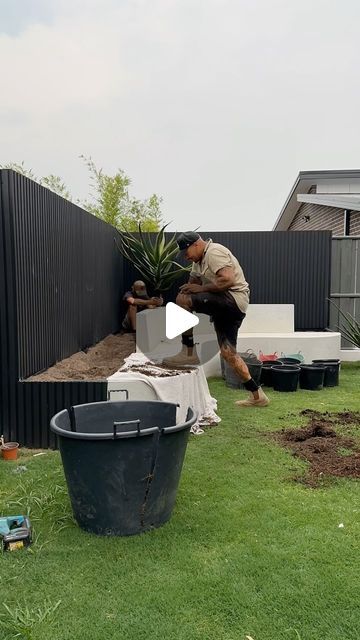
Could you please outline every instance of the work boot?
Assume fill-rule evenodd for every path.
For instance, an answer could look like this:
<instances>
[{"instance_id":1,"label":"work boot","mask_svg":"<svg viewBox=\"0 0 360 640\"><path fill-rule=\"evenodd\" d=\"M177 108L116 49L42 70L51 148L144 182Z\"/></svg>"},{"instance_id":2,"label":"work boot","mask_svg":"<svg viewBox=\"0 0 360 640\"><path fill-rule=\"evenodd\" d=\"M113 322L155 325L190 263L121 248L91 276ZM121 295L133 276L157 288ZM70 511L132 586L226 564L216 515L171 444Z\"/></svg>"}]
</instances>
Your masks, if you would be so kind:
<instances>
[{"instance_id":1,"label":"work boot","mask_svg":"<svg viewBox=\"0 0 360 640\"><path fill-rule=\"evenodd\" d=\"M260 398L256 399L251 391L248 398L244 400L240 400L235 402L236 405L242 407L264 407L270 404L270 400L265 394L260 386L258 390L259 397Z\"/></svg>"},{"instance_id":2,"label":"work boot","mask_svg":"<svg viewBox=\"0 0 360 640\"><path fill-rule=\"evenodd\" d=\"M177 354L173 356L165 358L162 362L163 365L174 367L181 368L189 366L195 366L201 364L196 351L196 347L187 347L186 345L182 345L182 350Z\"/></svg>"}]
</instances>

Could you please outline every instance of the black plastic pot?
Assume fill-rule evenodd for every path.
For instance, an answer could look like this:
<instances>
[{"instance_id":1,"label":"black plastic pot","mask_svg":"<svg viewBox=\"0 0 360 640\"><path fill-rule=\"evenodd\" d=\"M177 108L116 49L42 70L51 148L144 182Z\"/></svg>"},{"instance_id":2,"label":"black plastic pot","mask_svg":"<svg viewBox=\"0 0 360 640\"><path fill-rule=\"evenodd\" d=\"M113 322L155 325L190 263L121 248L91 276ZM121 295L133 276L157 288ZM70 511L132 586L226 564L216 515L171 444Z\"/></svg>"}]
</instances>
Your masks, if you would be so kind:
<instances>
[{"instance_id":1,"label":"black plastic pot","mask_svg":"<svg viewBox=\"0 0 360 640\"><path fill-rule=\"evenodd\" d=\"M128 401L118 402L108 401L75 406L56 414L51 420L50 427L57 435L66 479L74 515L80 527L92 533L110 536L133 535L162 525L170 518L174 505L190 429L196 418L192 408L188 410L186 423L176 424L176 404L153 401Z\"/></svg>"},{"instance_id":2,"label":"black plastic pot","mask_svg":"<svg viewBox=\"0 0 360 640\"><path fill-rule=\"evenodd\" d=\"M224 372L226 385L229 387L239 389L243 389L244 387L241 379L228 363L224 359ZM260 384L260 380L262 367L262 362L256 359L256 357L250 358L243 357L243 354L240 354L247 366L250 374L254 381L258 384Z\"/></svg>"},{"instance_id":3,"label":"black plastic pot","mask_svg":"<svg viewBox=\"0 0 360 640\"><path fill-rule=\"evenodd\" d=\"M284 358L279 358L278 361L284 364L295 365L299 366L300 364L300 363L299 359L290 357L282 357Z\"/></svg>"},{"instance_id":4,"label":"black plastic pot","mask_svg":"<svg viewBox=\"0 0 360 640\"><path fill-rule=\"evenodd\" d=\"M313 360L312 363L317 366L325 367L324 386L327 387L334 387L339 385L339 378L340 364L341 364L340 360L334 359L326 359L322 360Z\"/></svg>"},{"instance_id":5,"label":"black plastic pot","mask_svg":"<svg viewBox=\"0 0 360 640\"><path fill-rule=\"evenodd\" d=\"M301 372L300 370L299 384L301 389L314 390L318 390L322 389L324 384L325 368L318 365L311 365L305 364L300 366Z\"/></svg>"},{"instance_id":6,"label":"black plastic pot","mask_svg":"<svg viewBox=\"0 0 360 640\"><path fill-rule=\"evenodd\" d=\"M262 363L262 367L260 381L262 385L271 387L273 386L272 371L271 367L277 365L278 361L279 360L269 360ZM283 366L282 363L279 363L278 366Z\"/></svg>"},{"instance_id":7,"label":"black plastic pot","mask_svg":"<svg viewBox=\"0 0 360 640\"><path fill-rule=\"evenodd\" d=\"M300 366L277 365L272 366L272 372L273 386L274 390L282 392L293 392L297 390L299 380L300 370Z\"/></svg>"}]
</instances>

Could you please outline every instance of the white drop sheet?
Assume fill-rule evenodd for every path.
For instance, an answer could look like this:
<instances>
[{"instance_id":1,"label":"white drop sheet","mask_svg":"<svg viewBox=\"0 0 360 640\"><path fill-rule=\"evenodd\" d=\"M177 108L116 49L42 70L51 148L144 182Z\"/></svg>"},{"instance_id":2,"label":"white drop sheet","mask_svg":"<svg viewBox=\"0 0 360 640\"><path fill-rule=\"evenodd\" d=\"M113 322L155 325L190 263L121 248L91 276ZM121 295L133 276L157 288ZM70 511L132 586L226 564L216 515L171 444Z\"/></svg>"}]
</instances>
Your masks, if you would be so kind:
<instances>
[{"instance_id":1,"label":"white drop sheet","mask_svg":"<svg viewBox=\"0 0 360 640\"><path fill-rule=\"evenodd\" d=\"M119 381L127 379L141 380L152 387L158 399L167 402L173 402L179 405L177 413L177 422L185 422L188 407L193 408L198 417L191 430L192 433L197 434L203 433L203 427L218 424L221 420L216 413L217 401L210 394L207 381L202 366L192 368L190 372L168 370L161 368L141 353L133 353L126 359L124 364L119 371L113 374L107 381Z\"/></svg>"}]
</instances>

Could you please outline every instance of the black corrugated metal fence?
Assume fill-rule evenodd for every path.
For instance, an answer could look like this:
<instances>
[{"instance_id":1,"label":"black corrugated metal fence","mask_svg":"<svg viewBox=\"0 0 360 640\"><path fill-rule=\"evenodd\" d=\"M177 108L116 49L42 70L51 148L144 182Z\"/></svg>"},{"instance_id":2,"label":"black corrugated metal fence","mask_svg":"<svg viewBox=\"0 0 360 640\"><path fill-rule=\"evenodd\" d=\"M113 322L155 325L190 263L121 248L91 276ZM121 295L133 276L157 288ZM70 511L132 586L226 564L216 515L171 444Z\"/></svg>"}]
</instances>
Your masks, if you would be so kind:
<instances>
[{"instance_id":1,"label":"black corrugated metal fence","mask_svg":"<svg viewBox=\"0 0 360 640\"><path fill-rule=\"evenodd\" d=\"M21 380L98 341L107 335L118 330L122 286L123 260L114 243L114 229L78 207L21 175L9 170L1 170L0 175L0 375L0 432L8 439L19 441L23 445L41 447L54 446L54 440L49 431L49 417L59 410L72 404L106 399L106 383L69 382L53 383L26 383Z\"/></svg>"}]
</instances>

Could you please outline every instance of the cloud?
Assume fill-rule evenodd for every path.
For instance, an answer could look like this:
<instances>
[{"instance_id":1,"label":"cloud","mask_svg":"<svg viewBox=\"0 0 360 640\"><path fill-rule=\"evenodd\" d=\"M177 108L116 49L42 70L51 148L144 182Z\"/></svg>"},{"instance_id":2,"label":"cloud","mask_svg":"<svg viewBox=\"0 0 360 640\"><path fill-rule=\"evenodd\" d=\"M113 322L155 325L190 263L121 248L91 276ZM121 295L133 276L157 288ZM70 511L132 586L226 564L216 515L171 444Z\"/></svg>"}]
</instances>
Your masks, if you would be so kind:
<instances>
[{"instance_id":1,"label":"cloud","mask_svg":"<svg viewBox=\"0 0 360 640\"><path fill-rule=\"evenodd\" d=\"M135 193L143 198L154 191L164 195L165 218L190 228L195 216L202 228L271 228L299 169L354 168L358 162L356 141L360 131L357 116L360 98L357 76L359 45L357 30L360 6L352 0L347 3L346 11L335 2L320 0L315 4L307 0L297 5L280 0L209 0L186 0L80 1L54 0L47 14L42 15L40 2L34 3L21 32L0 35L0 55L2 62L2 98L0 106L1 162L24 159L38 173L61 173L76 195L86 195L87 175L78 158L79 153L91 154L96 162L110 172L121 166L133 179Z\"/></svg>"}]
</instances>

